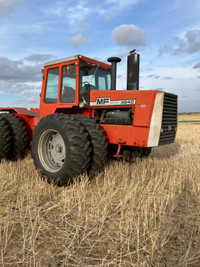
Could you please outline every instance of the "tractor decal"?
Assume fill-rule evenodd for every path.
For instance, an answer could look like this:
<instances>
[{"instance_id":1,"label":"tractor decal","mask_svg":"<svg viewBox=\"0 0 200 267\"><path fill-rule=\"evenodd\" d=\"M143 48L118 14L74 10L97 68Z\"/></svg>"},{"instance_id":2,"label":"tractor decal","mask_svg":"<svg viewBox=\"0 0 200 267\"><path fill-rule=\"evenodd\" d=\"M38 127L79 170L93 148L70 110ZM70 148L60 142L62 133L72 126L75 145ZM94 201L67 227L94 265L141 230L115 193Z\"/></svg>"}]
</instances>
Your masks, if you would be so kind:
<instances>
[{"instance_id":1,"label":"tractor decal","mask_svg":"<svg viewBox=\"0 0 200 267\"><path fill-rule=\"evenodd\" d=\"M136 99L128 99L114 100L110 100L110 97L100 97L102 98L97 98L96 101L92 101L90 102L90 106L108 106L125 105L135 105L136 103Z\"/></svg>"}]
</instances>

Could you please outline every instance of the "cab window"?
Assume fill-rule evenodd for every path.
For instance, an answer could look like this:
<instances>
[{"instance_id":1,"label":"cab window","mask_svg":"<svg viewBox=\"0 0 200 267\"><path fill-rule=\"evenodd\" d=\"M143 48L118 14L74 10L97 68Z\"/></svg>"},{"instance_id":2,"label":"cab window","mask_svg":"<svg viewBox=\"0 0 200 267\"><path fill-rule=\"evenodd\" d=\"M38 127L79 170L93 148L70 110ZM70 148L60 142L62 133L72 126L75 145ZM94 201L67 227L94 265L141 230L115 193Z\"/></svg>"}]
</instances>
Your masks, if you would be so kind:
<instances>
[{"instance_id":1,"label":"cab window","mask_svg":"<svg viewBox=\"0 0 200 267\"><path fill-rule=\"evenodd\" d=\"M80 93L83 94L91 90L110 90L111 88L111 75L110 70L102 69L98 66L100 65L92 65L81 64L80 67Z\"/></svg>"},{"instance_id":2,"label":"cab window","mask_svg":"<svg viewBox=\"0 0 200 267\"><path fill-rule=\"evenodd\" d=\"M102 76L98 77L98 84L99 90L107 90L106 85L107 85L106 82L106 77Z\"/></svg>"},{"instance_id":3,"label":"cab window","mask_svg":"<svg viewBox=\"0 0 200 267\"><path fill-rule=\"evenodd\" d=\"M76 68L75 64L71 64L71 65L64 66L62 69L62 85L61 98L61 102L63 103L67 103L74 102L75 100L76 82Z\"/></svg>"},{"instance_id":4,"label":"cab window","mask_svg":"<svg viewBox=\"0 0 200 267\"><path fill-rule=\"evenodd\" d=\"M58 96L58 92L59 74L59 68L53 68L48 70L47 81L46 88L45 99L45 103L56 103L57 101Z\"/></svg>"}]
</instances>

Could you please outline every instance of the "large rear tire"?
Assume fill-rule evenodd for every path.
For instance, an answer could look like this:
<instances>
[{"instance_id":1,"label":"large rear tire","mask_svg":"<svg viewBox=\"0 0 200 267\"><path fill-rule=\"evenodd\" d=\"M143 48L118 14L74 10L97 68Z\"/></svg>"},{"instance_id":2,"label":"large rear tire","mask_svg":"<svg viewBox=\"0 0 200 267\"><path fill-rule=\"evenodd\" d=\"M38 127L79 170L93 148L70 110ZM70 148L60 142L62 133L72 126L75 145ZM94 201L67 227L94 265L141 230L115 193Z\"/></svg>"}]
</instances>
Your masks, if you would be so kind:
<instances>
[{"instance_id":1,"label":"large rear tire","mask_svg":"<svg viewBox=\"0 0 200 267\"><path fill-rule=\"evenodd\" d=\"M5 121L8 127L10 134L11 138L10 143L10 148L7 158L12 160L16 160L19 158L23 158L25 155L26 150L28 146L28 136L26 128L21 118L20 118L13 114L7 113L2 113L0 117Z\"/></svg>"},{"instance_id":2,"label":"large rear tire","mask_svg":"<svg viewBox=\"0 0 200 267\"><path fill-rule=\"evenodd\" d=\"M81 125L85 128L85 130L88 134L88 139L89 137L91 151L90 158L90 165L89 170L93 170L95 171L102 170L107 160L108 151L107 150L107 144L105 141L105 137L103 133L103 129L92 119L80 114L79 114L71 116L75 119L79 121Z\"/></svg>"},{"instance_id":3,"label":"large rear tire","mask_svg":"<svg viewBox=\"0 0 200 267\"><path fill-rule=\"evenodd\" d=\"M0 118L0 159L8 156L8 154L10 150L10 146L11 138L8 126L5 121L1 116Z\"/></svg>"},{"instance_id":4,"label":"large rear tire","mask_svg":"<svg viewBox=\"0 0 200 267\"><path fill-rule=\"evenodd\" d=\"M70 118L70 116L62 114L52 114L41 119L34 131L33 139L32 144L32 156L35 164L38 169L41 170L42 175L46 176L49 183L54 183L60 185L66 185L70 182L72 178L84 172L88 168L89 164L89 157L90 151L88 139L83 127L78 123Z\"/></svg>"}]
</instances>

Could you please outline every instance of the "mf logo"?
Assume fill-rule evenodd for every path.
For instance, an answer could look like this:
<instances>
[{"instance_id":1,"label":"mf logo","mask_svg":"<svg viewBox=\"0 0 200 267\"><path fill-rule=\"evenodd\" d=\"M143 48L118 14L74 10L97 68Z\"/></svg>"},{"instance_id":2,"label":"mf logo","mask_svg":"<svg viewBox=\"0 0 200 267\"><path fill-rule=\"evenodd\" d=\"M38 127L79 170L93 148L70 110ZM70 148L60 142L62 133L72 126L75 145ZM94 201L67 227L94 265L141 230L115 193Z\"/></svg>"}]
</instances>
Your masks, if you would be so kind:
<instances>
[{"instance_id":1,"label":"mf logo","mask_svg":"<svg viewBox=\"0 0 200 267\"><path fill-rule=\"evenodd\" d=\"M97 98L96 103L97 101L97 105L104 105L109 104L110 100L110 98L108 97L106 98Z\"/></svg>"},{"instance_id":2,"label":"mf logo","mask_svg":"<svg viewBox=\"0 0 200 267\"><path fill-rule=\"evenodd\" d=\"M135 105L136 103L136 99L124 99L114 100L110 100L110 97L100 97L102 98L97 98L96 101L92 101L90 102L90 106L115 106L122 105L120 106L129 105Z\"/></svg>"}]
</instances>

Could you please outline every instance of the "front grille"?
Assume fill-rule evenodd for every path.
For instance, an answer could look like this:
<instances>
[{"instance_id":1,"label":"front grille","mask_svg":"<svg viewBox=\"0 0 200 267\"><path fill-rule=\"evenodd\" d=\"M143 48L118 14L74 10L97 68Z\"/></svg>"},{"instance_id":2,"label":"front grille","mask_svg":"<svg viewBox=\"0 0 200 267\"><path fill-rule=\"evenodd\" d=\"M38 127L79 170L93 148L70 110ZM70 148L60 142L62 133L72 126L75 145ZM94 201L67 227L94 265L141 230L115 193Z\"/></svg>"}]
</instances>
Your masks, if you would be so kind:
<instances>
[{"instance_id":1,"label":"front grille","mask_svg":"<svg viewBox=\"0 0 200 267\"><path fill-rule=\"evenodd\" d=\"M167 93L165 93L164 96L164 103L163 108L162 123L161 132L159 141L159 145L170 144L168 143L173 143L175 139L177 128L177 104L178 96L173 94Z\"/></svg>"}]
</instances>

